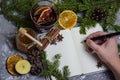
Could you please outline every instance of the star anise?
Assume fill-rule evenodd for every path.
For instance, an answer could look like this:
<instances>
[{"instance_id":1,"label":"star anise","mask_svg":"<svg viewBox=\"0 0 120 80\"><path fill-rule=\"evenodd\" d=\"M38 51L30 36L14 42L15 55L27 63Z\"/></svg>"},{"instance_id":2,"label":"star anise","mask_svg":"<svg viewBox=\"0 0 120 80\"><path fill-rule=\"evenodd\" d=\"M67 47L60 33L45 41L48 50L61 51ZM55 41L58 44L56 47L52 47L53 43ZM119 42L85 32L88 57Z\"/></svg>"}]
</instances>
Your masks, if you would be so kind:
<instances>
[{"instance_id":1,"label":"star anise","mask_svg":"<svg viewBox=\"0 0 120 80\"><path fill-rule=\"evenodd\" d=\"M62 34L58 34L57 38L58 42L62 41L64 37L63 38Z\"/></svg>"}]
</instances>

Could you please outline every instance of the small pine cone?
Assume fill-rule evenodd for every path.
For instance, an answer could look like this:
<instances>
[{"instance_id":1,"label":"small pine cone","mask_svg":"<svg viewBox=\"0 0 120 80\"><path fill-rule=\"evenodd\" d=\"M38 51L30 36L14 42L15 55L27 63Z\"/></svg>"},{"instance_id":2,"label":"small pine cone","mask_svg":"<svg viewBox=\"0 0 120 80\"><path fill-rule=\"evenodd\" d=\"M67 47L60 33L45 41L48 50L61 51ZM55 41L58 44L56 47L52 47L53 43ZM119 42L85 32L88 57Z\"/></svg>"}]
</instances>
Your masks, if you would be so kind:
<instances>
[{"instance_id":1,"label":"small pine cone","mask_svg":"<svg viewBox=\"0 0 120 80\"><path fill-rule=\"evenodd\" d=\"M104 20L107 15L106 11L100 8L96 8L93 12L91 16L92 19L98 22Z\"/></svg>"}]
</instances>

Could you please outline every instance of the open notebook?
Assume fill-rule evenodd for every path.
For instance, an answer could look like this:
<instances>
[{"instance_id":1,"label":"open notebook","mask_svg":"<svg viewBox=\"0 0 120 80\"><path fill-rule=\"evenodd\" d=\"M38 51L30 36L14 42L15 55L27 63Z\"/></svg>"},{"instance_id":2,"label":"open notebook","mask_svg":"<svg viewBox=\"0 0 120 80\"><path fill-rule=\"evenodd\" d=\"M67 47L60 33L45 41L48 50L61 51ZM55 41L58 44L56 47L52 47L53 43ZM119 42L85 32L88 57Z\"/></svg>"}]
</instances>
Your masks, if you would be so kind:
<instances>
[{"instance_id":1,"label":"open notebook","mask_svg":"<svg viewBox=\"0 0 120 80\"><path fill-rule=\"evenodd\" d=\"M99 68L96 66L98 61L97 60L97 59L93 57L90 53L87 53L84 46L81 42L87 38L85 37L91 33L98 31L102 31L102 29L100 25L98 23L95 28L92 28L88 30L86 35L83 35L79 33L79 29L81 28L77 27L70 30L62 30L61 29L60 34L62 34L64 38L62 42L60 42L56 45L49 45L46 49L48 55L48 59L50 59L51 60L54 55L57 54L61 54L62 56L60 60L60 67L61 69L64 65L68 65L71 73L70 77L71 76L72 76L88 73L97 71L102 70L106 69L104 68L106 67Z\"/></svg>"}]
</instances>

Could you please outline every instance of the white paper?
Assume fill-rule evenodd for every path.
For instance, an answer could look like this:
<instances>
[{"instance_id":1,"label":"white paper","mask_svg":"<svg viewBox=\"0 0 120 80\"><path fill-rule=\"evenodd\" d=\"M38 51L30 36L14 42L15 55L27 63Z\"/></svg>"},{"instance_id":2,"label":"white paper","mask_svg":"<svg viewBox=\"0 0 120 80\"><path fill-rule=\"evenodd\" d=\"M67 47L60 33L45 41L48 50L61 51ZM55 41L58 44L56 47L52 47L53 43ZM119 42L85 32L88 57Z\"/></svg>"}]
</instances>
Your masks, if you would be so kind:
<instances>
[{"instance_id":1,"label":"white paper","mask_svg":"<svg viewBox=\"0 0 120 80\"><path fill-rule=\"evenodd\" d=\"M71 76L77 75L81 73L81 68L79 67L81 67L79 63L80 63L79 60L80 62L78 55L75 53L77 53L76 50L71 34L71 31L69 30L63 30L59 33L62 34L64 38L62 42L60 42L56 45L49 45L46 49L48 55L48 59L52 60L52 57L56 54L61 54L62 57L61 58L60 63L61 61L60 65L60 69L62 69L63 66L68 65L71 73L70 77Z\"/></svg>"},{"instance_id":2,"label":"white paper","mask_svg":"<svg viewBox=\"0 0 120 80\"><path fill-rule=\"evenodd\" d=\"M83 66L81 66L82 70L82 73L88 73L97 71L102 70L106 69L104 68L106 67L99 68L96 66L98 61L98 58L97 58L89 53L85 50L85 47L81 42L86 39L87 36L92 33L98 31L103 31L100 25L98 23L95 28L92 28L87 31L86 35L80 35L79 30L79 28L74 28L76 29L71 30L74 41L75 46L77 51L77 54L79 54L79 58L81 58L80 64Z\"/></svg>"},{"instance_id":3,"label":"white paper","mask_svg":"<svg viewBox=\"0 0 120 80\"><path fill-rule=\"evenodd\" d=\"M48 59L51 60L52 60L52 57L56 54L61 54L62 56L60 62L61 62L60 64L60 68L61 70L63 66L68 65L71 73L70 77L71 76L79 75L83 73L88 73L97 71L105 69L106 68L99 68L99 69L96 67L97 63L97 61L91 54L87 53L84 46L81 42L81 41L85 40L86 37L91 33L98 31L102 31L102 29L100 25L98 23L95 28L90 28L92 29L88 30L86 35L83 35L79 33L79 29L80 29L79 27L75 28L74 28L71 30L62 30L61 29L60 34L62 34L64 38L62 42L57 43L57 45L49 45L46 49L48 55Z\"/></svg>"}]
</instances>

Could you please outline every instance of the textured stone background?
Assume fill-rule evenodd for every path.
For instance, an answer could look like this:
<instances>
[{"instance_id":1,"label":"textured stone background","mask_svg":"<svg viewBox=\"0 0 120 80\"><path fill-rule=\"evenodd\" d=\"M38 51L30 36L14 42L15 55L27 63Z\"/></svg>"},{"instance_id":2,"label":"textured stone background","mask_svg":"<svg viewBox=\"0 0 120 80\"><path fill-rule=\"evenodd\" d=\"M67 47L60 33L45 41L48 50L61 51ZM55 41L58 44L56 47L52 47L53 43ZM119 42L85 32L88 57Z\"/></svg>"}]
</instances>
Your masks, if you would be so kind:
<instances>
[{"instance_id":1,"label":"textured stone background","mask_svg":"<svg viewBox=\"0 0 120 80\"><path fill-rule=\"evenodd\" d=\"M15 49L15 35L17 31L17 28L8 21L5 19L3 15L0 15L0 80L48 80L50 79L39 78L41 77L32 76L29 74L24 75L20 76L16 77L18 76L12 76L7 72L6 67L6 60L8 56L15 53L19 53L23 55L23 56L25 55L19 52ZM70 78L70 80L113 80L114 78L111 72L109 71L99 71L101 72L97 72L86 74L75 76ZM120 24L120 10L117 15L116 24ZM118 39L120 39L119 37Z\"/></svg>"}]
</instances>

